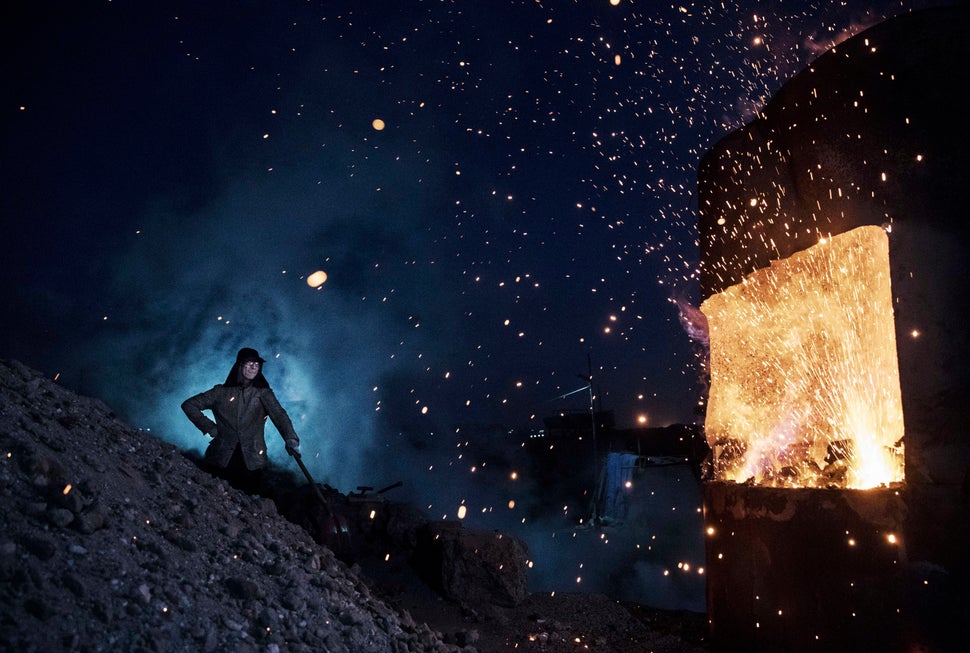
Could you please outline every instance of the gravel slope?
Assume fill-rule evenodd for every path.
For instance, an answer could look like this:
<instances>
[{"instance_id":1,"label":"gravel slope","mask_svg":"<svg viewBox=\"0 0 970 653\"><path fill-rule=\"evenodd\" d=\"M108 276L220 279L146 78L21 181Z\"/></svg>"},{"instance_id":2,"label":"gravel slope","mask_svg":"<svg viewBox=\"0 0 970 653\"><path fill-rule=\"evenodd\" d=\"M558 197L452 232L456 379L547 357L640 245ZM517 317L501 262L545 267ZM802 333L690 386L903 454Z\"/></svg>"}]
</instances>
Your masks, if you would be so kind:
<instances>
[{"instance_id":1,"label":"gravel slope","mask_svg":"<svg viewBox=\"0 0 970 653\"><path fill-rule=\"evenodd\" d=\"M123 423L102 401L79 396L16 361L0 361L0 651L251 651L404 652L577 651L706 651L704 615L654 611L593 595L533 595L515 608L484 606L474 612L449 603L429 590L404 566L392 570L364 559L350 568L298 526L280 516L273 501L244 494L204 472L175 447Z\"/></svg>"}]
</instances>

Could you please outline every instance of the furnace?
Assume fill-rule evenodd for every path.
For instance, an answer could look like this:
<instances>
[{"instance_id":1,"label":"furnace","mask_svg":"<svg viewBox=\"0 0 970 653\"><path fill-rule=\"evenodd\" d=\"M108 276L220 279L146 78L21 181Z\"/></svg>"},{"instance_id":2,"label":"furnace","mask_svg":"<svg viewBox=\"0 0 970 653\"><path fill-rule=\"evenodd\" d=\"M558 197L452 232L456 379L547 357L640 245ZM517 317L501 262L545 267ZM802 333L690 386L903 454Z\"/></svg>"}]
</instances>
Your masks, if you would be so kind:
<instances>
[{"instance_id":1,"label":"furnace","mask_svg":"<svg viewBox=\"0 0 970 653\"><path fill-rule=\"evenodd\" d=\"M707 610L713 648L728 651L937 651L966 636L970 608L965 592L970 576L970 448L965 409L970 401L970 334L965 317L970 311L970 241L963 188L967 175L965 145L953 136L965 121L964 109L952 100L951 73L970 64L966 6L912 12L877 25L836 46L787 82L752 122L722 139L700 162L698 186L701 307L707 321L710 350L704 434L713 450L704 480Z\"/></svg>"}]
</instances>

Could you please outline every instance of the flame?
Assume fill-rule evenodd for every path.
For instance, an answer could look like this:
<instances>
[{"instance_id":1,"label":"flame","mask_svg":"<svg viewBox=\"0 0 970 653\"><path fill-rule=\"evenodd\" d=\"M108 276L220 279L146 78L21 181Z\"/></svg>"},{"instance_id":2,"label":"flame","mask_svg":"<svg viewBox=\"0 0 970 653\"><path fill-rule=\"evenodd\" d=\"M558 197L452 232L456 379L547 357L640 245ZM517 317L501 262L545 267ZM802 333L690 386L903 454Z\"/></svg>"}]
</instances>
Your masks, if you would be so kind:
<instances>
[{"instance_id":1,"label":"flame","mask_svg":"<svg viewBox=\"0 0 970 653\"><path fill-rule=\"evenodd\" d=\"M750 274L743 281L707 299L701 306L710 326L711 387L705 429L714 454L715 478L773 486L868 488L903 480L902 444L903 421L890 282L888 235L880 227L866 226L821 241L818 245Z\"/></svg>"}]
</instances>

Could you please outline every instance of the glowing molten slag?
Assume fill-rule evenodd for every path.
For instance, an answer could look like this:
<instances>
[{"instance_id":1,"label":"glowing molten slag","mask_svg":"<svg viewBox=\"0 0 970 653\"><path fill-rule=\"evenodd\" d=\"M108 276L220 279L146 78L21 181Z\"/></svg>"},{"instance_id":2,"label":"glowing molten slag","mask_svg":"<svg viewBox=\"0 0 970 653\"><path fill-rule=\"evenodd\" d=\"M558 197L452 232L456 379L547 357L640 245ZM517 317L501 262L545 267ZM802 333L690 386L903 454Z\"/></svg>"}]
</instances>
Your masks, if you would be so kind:
<instances>
[{"instance_id":1,"label":"glowing molten slag","mask_svg":"<svg viewBox=\"0 0 970 653\"><path fill-rule=\"evenodd\" d=\"M903 480L903 421L890 283L888 236L881 228L867 225L839 235L750 275L740 283L708 298L701 307L709 322L711 385L705 427L713 455L716 479L785 487L868 488Z\"/></svg>"}]
</instances>

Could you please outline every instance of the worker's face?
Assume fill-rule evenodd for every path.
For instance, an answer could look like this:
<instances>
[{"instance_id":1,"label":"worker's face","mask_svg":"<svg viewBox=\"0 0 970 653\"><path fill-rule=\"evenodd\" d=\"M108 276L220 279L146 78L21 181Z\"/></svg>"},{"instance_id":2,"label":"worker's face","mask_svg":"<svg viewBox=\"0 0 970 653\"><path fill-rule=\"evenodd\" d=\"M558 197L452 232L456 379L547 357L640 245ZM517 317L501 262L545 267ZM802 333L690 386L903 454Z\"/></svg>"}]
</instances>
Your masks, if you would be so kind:
<instances>
[{"instance_id":1,"label":"worker's face","mask_svg":"<svg viewBox=\"0 0 970 653\"><path fill-rule=\"evenodd\" d=\"M242 374L245 380L252 381L259 373L261 365L258 361L246 361L242 366Z\"/></svg>"}]
</instances>

